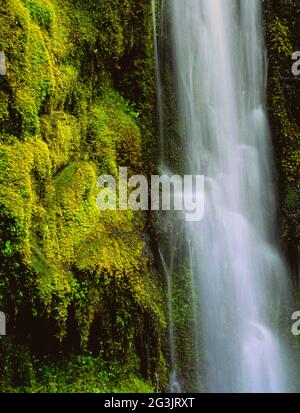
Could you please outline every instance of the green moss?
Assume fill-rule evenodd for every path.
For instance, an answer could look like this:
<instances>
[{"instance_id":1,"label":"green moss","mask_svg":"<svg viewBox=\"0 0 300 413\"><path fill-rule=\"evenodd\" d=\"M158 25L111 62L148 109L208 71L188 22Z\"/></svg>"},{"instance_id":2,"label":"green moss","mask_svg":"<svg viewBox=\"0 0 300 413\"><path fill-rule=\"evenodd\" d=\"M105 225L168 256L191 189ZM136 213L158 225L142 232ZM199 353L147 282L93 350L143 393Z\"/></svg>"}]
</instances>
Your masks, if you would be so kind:
<instances>
[{"instance_id":1,"label":"green moss","mask_svg":"<svg viewBox=\"0 0 300 413\"><path fill-rule=\"evenodd\" d=\"M32 0L23 0L25 4L29 11L31 17L33 21L48 32L50 32L52 21L53 23L54 17L54 10L53 6L50 1L44 0L38 0L40 1Z\"/></svg>"},{"instance_id":2,"label":"green moss","mask_svg":"<svg viewBox=\"0 0 300 413\"><path fill-rule=\"evenodd\" d=\"M12 341L6 353L0 349L8 373L0 381L2 388L19 391L22 385L12 370L23 377L19 364L31 365L24 373L25 391L72 391L71 380L77 367L83 373L73 384L74 391L149 391L158 378L162 390L167 386L166 344L167 336L165 291L145 240L147 217L141 212L100 212L96 205L97 190L96 181L100 174L117 174L119 166L127 166L130 173L140 173L149 170L149 152L144 151L153 135L152 111L154 100L150 3L130 0L111 2L104 1L38 0L6 0L0 4L0 23L1 27L0 50L5 52L7 60L7 76L0 78L0 307L6 313L9 321ZM104 366L98 382L87 376L84 365L90 363L91 371L96 371L98 355L119 366L116 373L108 373L116 379L105 378L108 368ZM93 361L87 357L51 363L42 359L47 355L56 358L65 351L73 354L88 350L94 353ZM29 361L16 360L15 365L10 355L19 345ZM41 338L40 329L47 326ZM120 96L127 89L126 97Z\"/></svg>"},{"instance_id":3,"label":"green moss","mask_svg":"<svg viewBox=\"0 0 300 413\"><path fill-rule=\"evenodd\" d=\"M2 91L0 91L0 120L1 122L5 122L8 118L9 116L8 107L9 103L9 99L8 94Z\"/></svg>"},{"instance_id":4,"label":"green moss","mask_svg":"<svg viewBox=\"0 0 300 413\"><path fill-rule=\"evenodd\" d=\"M288 257L292 267L296 269L298 258L294 246L299 244L300 237L299 214L296 207L299 203L299 180L300 158L299 146L300 140L300 126L298 118L299 106L298 81L292 74L292 55L294 51L299 50L298 33L299 15L296 3L283 0L276 2L269 0L264 2L265 10L267 42L269 55L269 109L277 163L280 175L280 184L282 227Z\"/></svg>"},{"instance_id":5,"label":"green moss","mask_svg":"<svg viewBox=\"0 0 300 413\"><path fill-rule=\"evenodd\" d=\"M91 116L88 128L89 144L89 150L91 150L91 155L98 162L100 173L108 173L117 176L118 172L117 166L126 166L129 170L129 174L135 171L142 171L142 163L141 134L139 129L135 122L137 114L132 108L129 103L120 96L111 90L92 110Z\"/></svg>"},{"instance_id":6,"label":"green moss","mask_svg":"<svg viewBox=\"0 0 300 413\"><path fill-rule=\"evenodd\" d=\"M41 117L41 130L43 138L49 147L52 167L54 172L60 169L69 163L74 157L78 156L80 150L81 132L79 123L76 117L62 112L54 112L50 115L45 115Z\"/></svg>"},{"instance_id":7,"label":"green moss","mask_svg":"<svg viewBox=\"0 0 300 413\"><path fill-rule=\"evenodd\" d=\"M66 360L55 361L47 360L30 360L27 354L23 363L23 370L19 372L20 382L20 386L16 389L8 382L5 387L6 392L11 392L39 393L43 392L48 393L130 393L153 393L154 389L152 385L137 374L133 374L126 366L115 363L105 363L100 357L96 358L89 355L72 357ZM24 355L24 348L22 352Z\"/></svg>"}]
</instances>

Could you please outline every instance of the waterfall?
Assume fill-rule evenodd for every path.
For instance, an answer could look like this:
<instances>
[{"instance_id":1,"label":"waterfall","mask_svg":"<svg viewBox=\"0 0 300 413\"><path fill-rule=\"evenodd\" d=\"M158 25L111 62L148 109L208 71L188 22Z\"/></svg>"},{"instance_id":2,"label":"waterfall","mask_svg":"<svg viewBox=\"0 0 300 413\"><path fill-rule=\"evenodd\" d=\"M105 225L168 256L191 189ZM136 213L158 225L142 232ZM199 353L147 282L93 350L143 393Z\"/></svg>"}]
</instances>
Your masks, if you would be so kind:
<instances>
[{"instance_id":1,"label":"waterfall","mask_svg":"<svg viewBox=\"0 0 300 413\"><path fill-rule=\"evenodd\" d=\"M175 267L179 270L186 262L189 268L191 312L191 338L193 347L196 390L204 389L209 392L288 392L286 351L278 330L278 318L288 297L287 272L276 243L276 200L272 172L272 146L265 106L266 92L266 59L262 13L262 0L163 0L163 13L161 26L160 49L166 50L169 57L168 73L164 73L165 61L156 47L156 52L159 87L158 99L160 132L163 149L162 170L176 172L176 168L167 160L168 146L165 119L169 106L164 104L163 89L167 89L163 83L168 75L173 76L175 106L174 125L181 142L181 160L184 174L205 175L205 216L201 222L185 223L175 213L168 218L164 215L158 218L168 240L161 248L163 267L168 279L169 309L172 313L172 278ZM178 389L180 379L176 364L176 329L171 321L172 358L171 389Z\"/></svg>"}]
</instances>

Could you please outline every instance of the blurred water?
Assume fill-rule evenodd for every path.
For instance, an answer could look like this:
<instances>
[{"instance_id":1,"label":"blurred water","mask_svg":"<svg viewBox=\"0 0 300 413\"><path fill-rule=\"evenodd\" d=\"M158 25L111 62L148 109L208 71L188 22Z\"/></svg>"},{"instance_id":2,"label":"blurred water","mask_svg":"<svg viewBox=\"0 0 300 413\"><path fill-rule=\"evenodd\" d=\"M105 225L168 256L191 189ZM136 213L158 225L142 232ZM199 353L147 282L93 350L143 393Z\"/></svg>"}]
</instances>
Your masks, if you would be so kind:
<instances>
[{"instance_id":1,"label":"blurred water","mask_svg":"<svg viewBox=\"0 0 300 413\"><path fill-rule=\"evenodd\" d=\"M197 348L197 338L202 333L205 358L205 380L207 390L211 392L283 392L288 390L285 350L278 336L276 323L279 308L287 295L287 276L285 266L273 241L275 221L275 203L272 173L272 156L270 134L265 110L266 82L266 63L261 0L163 0L164 11L171 22L168 44L172 50L180 133L184 142L182 157L186 174L205 175L205 218L199 223L176 223L174 216L169 237L168 258L163 258L164 268L168 278L168 286L172 283L173 249L178 252L179 244L172 233L177 224L176 237L184 238L189 254L183 253L182 261L188 258L191 275L192 291L199 291L199 295L191 293L191 301L200 300L193 304L194 311L200 307L201 317L195 314L193 339ZM161 139L163 140L163 102L161 80L159 76L159 98ZM171 319L171 357L176 360L176 330ZM177 365L173 362L171 376L174 388L178 389ZM203 368L203 359L195 352L196 369L200 372ZM169 303L172 303L172 288L169 288Z\"/></svg>"}]
</instances>

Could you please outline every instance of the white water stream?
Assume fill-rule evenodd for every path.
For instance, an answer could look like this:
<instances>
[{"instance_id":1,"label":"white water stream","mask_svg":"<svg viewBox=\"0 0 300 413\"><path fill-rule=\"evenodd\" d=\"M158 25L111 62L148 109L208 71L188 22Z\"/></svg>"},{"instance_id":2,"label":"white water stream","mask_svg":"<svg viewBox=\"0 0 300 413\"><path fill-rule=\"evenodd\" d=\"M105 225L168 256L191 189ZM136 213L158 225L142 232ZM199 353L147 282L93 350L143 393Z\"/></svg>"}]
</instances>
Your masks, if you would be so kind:
<instances>
[{"instance_id":1,"label":"white water stream","mask_svg":"<svg viewBox=\"0 0 300 413\"><path fill-rule=\"evenodd\" d=\"M169 32L168 45L172 50L180 133L183 141L182 159L186 174L205 175L205 217L201 222L180 224L181 237L185 238L189 253L181 259L189 262L192 290L200 292L191 297L191 301L199 299L201 322L196 323L195 338L202 334L205 362L195 353L196 370L204 370L205 390L212 392L283 392L288 390L285 351L277 334L277 316L282 301L286 296L286 270L273 239L275 220L275 202L272 172L272 146L265 109L266 87L266 62L261 0L163 0L163 7L171 24ZM156 48L161 139L163 140L163 102L159 56ZM169 282L169 310L172 311L171 298L172 264L162 260ZM178 390L180 381L173 362L170 382L171 390ZM176 332L171 318L171 356L176 358L175 350Z\"/></svg>"}]
</instances>

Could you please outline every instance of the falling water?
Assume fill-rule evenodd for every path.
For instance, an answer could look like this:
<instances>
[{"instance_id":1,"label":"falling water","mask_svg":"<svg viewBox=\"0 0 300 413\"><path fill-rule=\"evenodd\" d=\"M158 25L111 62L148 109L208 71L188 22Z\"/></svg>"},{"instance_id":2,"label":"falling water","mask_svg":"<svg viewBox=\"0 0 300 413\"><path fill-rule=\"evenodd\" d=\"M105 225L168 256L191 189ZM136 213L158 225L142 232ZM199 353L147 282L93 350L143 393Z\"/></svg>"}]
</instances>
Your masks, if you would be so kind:
<instances>
[{"instance_id":1,"label":"falling water","mask_svg":"<svg viewBox=\"0 0 300 413\"><path fill-rule=\"evenodd\" d=\"M178 132L182 139L182 160L186 174L205 175L205 218L199 223L173 223L171 233L177 225L176 235L185 240L184 248L169 232L170 250L163 259L165 271L171 279L175 249L178 262L178 252L182 247L180 260L189 262L193 306L200 314L194 314L194 331L191 338L196 348L194 360L198 373L204 369L204 388L211 392L283 392L288 390L285 351L279 338L277 321L283 301L286 297L286 269L274 242L275 214L275 201L272 174L272 154L268 123L265 110L266 82L266 63L261 0L162 0L166 15L163 20L170 20L167 46L171 49L173 73L176 89ZM159 100L161 137L164 141L163 122L165 109L159 83ZM198 356L200 352L198 338L202 334L203 339L201 343L203 358ZM171 337L172 351L177 337ZM177 377L176 369L173 365L172 378ZM158 66L159 82L162 68Z\"/></svg>"}]
</instances>

